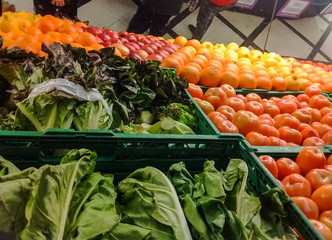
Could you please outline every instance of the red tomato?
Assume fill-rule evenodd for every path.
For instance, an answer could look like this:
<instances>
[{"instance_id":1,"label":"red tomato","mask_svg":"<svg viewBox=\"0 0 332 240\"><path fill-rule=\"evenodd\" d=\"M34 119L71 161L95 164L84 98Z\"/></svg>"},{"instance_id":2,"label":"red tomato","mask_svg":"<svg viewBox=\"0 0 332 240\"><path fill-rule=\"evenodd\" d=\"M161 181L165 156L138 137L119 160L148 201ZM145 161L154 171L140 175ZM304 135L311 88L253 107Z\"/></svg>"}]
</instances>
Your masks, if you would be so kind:
<instances>
[{"instance_id":1,"label":"red tomato","mask_svg":"<svg viewBox=\"0 0 332 240\"><path fill-rule=\"evenodd\" d=\"M247 103L247 99L244 95L240 94L237 94L236 97L241 99L241 101L242 99L244 103Z\"/></svg>"},{"instance_id":2,"label":"red tomato","mask_svg":"<svg viewBox=\"0 0 332 240\"><path fill-rule=\"evenodd\" d=\"M232 122L228 121L226 117L224 116L223 116L224 118L220 117L222 116L217 116L212 118L209 116L209 117L213 123L220 132L227 133L239 133L238 129L237 128ZM213 112L215 113L219 113L220 114L219 112ZM212 113L211 113L209 115L214 114Z\"/></svg>"},{"instance_id":3,"label":"red tomato","mask_svg":"<svg viewBox=\"0 0 332 240\"><path fill-rule=\"evenodd\" d=\"M296 240L305 240L302 236L295 227L294 229L293 227L293 229L296 233L298 235L298 239Z\"/></svg>"},{"instance_id":4,"label":"red tomato","mask_svg":"<svg viewBox=\"0 0 332 240\"><path fill-rule=\"evenodd\" d=\"M272 101L268 100L268 102L266 102L262 103L264 109L264 113L266 113L272 116L273 117L279 114L280 114L280 110L278 106Z\"/></svg>"},{"instance_id":5,"label":"red tomato","mask_svg":"<svg viewBox=\"0 0 332 240\"><path fill-rule=\"evenodd\" d=\"M264 113L258 116L260 117L258 118L263 119L268 119L272 121L273 120L272 116L266 113Z\"/></svg>"},{"instance_id":6,"label":"red tomato","mask_svg":"<svg viewBox=\"0 0 332 240\"><path fill-rule=\"evenodd\" d=\"M314 201L309 198L303 197L293 197L291 198L294 202L300 209L308 219L318 219L319 215L319 210L317 205Z\"/></svg>"},{"instance_id":7,"label":"red tomato","mask_svg":"<svg viewBox=\"0 0 332 240\"><path fill-rule=\"evenodd\" d=\"M246 98L248 102L253 101L261 102L262 100L260 96L258 94L254 93L250 93L246 95Z\"/></svg>"},{"instance_id":8,"label":"red tomato","mask_svg":"<svg viewBox=\"0 0 332 240\"><path fill-rule=\"evenodd\" d=\"M312 120L312 122L319 122L321 119L321 114L319 109L311 108Z\"/></svg>"},{"instance_id":9,"label":"red tomato","mask_svg":"<svg viewBox=\"0 0 332 240\"><path fill-rule=\"evenodd\" d=\"M209 113L208 116L209 118L213 123L214 119L218 118L221 118L221 120L227 120L227 117L222 114L222 113L214 111L214 112Z\"/></svg>"},{"instance_id":10,"label":"red tomato","mask_svg":"<svg viewBox=\"0 0 332 240\"><path fill-rule=\"evenodd\" d=\"M281 99L288 99L293 100L297 100L296 96L288 94L288 95L283 96Z\"/></svg>"},{"instance_id":11,"label":"red tomato","mask_svg":"<svg viewBox=\"0 0 332 240\"><path fill-rule=\"evenodd\" d=\"M225 105L223 105L219 107L216 111L221 113L225 116L226 116L229 121L232 121L233 117L234 117L235 113L234 109L229 106Z\"/></svg>"},{"instance_id":12,"label":"red tomato","mask_svg":"<svg viewBox=\"0 0 332 240\"><path fill-rule=\"evenodd\" d=\"M312 137L319 137L319 135L317 131L313 128L309 126L305 128L301 131L302 137L303 142L306 139Z\"/></svg>"},{"instance_id":13,"label":"red tomato","mask_svg":"<svg viewBox=\"0 0 332 240\"><path fill-rule=\"evenodd\" d=\"M298 119L301 123L304 123L311 124L312 120L312 115L310 110L306 109L299 109L295 111L291 114L291 115Z\"/></svg>"},{"instance_id":14,"label":"red tomato","mask_svg":"<svg viewBox=\"0 0 332 240\"><path fill-rule=\"evenodd\" d=\"M332 127L329 126L325 124L321 124L320 122L313 122L311 125L318 133L320 137L323 137L327 132L332 130Z\"/></svg>"},{"instance_id":15,"label":"red tomato","mask_svg":"<svg viewBox=\"0 0 332 240\"><path fill-rule=\"evenodd\" d=\"M326 97L322 95L316 95L312 97L311 97L309 101L309 106L312 108L320 109L324 107L330 107L331 105L331 104L327 97Z\"/></svg>"},{"instance_id":16,"label":"red tomato","mask_svg":"<svg viewBox=\"0 0 332 240\"><path fill-rule=\"evenodd\" d=\"M321 139L318 137L310 137L308 138L307 138L303 141L302 146L322 146L326 145L325 141Z\"/></svg>"},{"instance_id":17,"label":"red tomato","mask_svg":"<svg viewBox=\"0 0 332 240\"><path fill-rule=\"evenodd\" d=\"M279 138L272 136L269 137L271 144L271 146L287 146L287 143L283 140Z\"/></svg>"},{"instance_id":18,"label":"red tomato","mask_svg":"<svg viewBox=\"0 0 332 240\"><path fill-rule=\"evenodd\" d=\"M297 156L296 161L296 162L299 166L301 170L301 174L305 176L311 169L318 168L324 168L324 165L326 165L326 158L324 154L321 150L314 146L310 146L302 149Z\"/></svg>"},{"instance_id":19,"label":"red tomato","mask_svg":"<svg viewBox=\"0 0 332 240\"><path fill-rule=\"evenodd\" d=\"M330 131L326 132L323 136L322 139L326 144L327 145L332 145L332 131Z\"/></svg>"},{"instance_id":20,"label":"red tomato","mask_svg":"<svg viewBox=\"0 0 332 240\"><path fill-rule=\"evenodd\" d=\"M279 179L281 180L285 178L287 176L294 173L300 174L300 168L297 163L296 163L292 160L288 158L281 158L277 160L276 163L278 167Z\"/></svg>"},{"instance_id":21,"label":"red tomato","mask_svg":"<svg viewBox=\"0 0 332 240\"><path fill-rule=\"evenodd\" d=\"M332 109L329 107L324 107L320 109L321 115L322 116L323 116L329 113L332 113Z\"/></svg>"},{"instance_id":22,"label":"red tomato","mask_svg":"<svg viewBox=\"0 0 332 240\"><path fill-rule=\"evenodd\" d=\"M254 131L258 132L260 129L260 125L259 118L254 114L248 111L240 110L235 113L234 117L232 122L238 127L240 133L246 136L249 132Z\"/></svg>"},{"instance_id":23,"label":"red tomato","mask_svg":"<svg viewBox=\"0 0 332 240\"><path fill-rule=\"evenodd\" d=\"M332 240L332 231L323 223L317 220L311 219L308 220L311 222L311 223L323 237L326 240Z\"/></svg>"},{"instance_id":24,"label":"red tomato","mask_svg":"<svg viewBox=\"0 0 332 240\"><path fill-rule=\"evenodd\" d=\"M197 85L192 83L189 83L187 90L189 93L193 98L195 97L201 99L203 99L203 91L200 86Z\"/></svg>"},{"instance_id":25,"label":"red tomato","mask_svg":"<svg viewBox=\"0 0 332 240\"><path fill-rule=\"evenodd\" d=\"M268 137L261 134L253 131L254 132L250 132L245 136L247 141L252 145L255 146L270 146L270 141Z\"/></svg>"},{"instance_id":26,"label":"red tomato","mask_svg":"<svg viewBox=\"0 0 332 240\"><path fill-rule=\"evenodd\" d=\"M203 100L200 100L196 101L196 102L203 111L204 113L208 115L210 113L215 111L215 110L212 104L207 101Z\"/></svg>"},{"instance_id":27,"label":"red tomato","mask_svg":"<svg viewBox=\"0 0 332 240\"><path fill-rule=\"evenodd\" d=\"M278 103L281 99L282 98L276 97L270 97L269 100L274 101L272 102Z\"/></svg>"},{"instance_id":28,"label":"red tomato","mask_svg":"<svg viewBox=\"0 0 332 240\"><path fill-rule=\"evenodd\" d=\"M291 197L301 196L305 197L310 198L311 194L311 185L302 175L294 173L285 177L282 181L282 182L285 186L287 194Z\"/></svg>"},{"instance_id":29,"label":"red tomato","mask_svg":"<svg viewBox=\"0 0 332 240\"><path fill-rule=\"evenodd\" d=\"M327 184L320 187L314 191L311 197L312 200L316 202L321 213L322 212L329 210L332 210L332 184Z\"/></svg>"},{"instance_id":30,"label":"red tomato","mask_svg":"<svg viewBox=\"0 0 332 240\"><path fill-rule=\"evenodd\" d=\"M261 122L261 127L259 131L259 133L260 133L265 136L270 137L268 136L273 136L278 138L280 137L280 133L279 132L275 127L265 124L262 124Z\"/></svg>"},{"instance_id":31,"label":"red tomato","mask_svg":"<svg viewBox=\"0 0 332 240\"><path fill-rule=\"evenodd\" d=\"M310 97L308 95L304 94L300 94L296 97L299 102L304 102L309 103L309 101Z\"/></svg>"},{"instance_id":32,"label":"red tomato","mask_svg":"<svg viewBox=\"0 0 332 240\"><path fill-rule=\"evenodd\" d=\"M332 172L329 171L325 169L319 169L315 168L317 169L313 169L308 172L305 177L309 182L311 185L313 192L321 186L327 184L332 184Z\"/></svg>"},{"instance_id":33,"label":"red tomato","mask_svg":"<svg viewBox=\"0 0 332 240\"><path fill-rule=\"evenodd\" d=\"M307 108L310 107L308 103L306 102L301 102L298 104L298 108L301 109Z\"/></svg>"},{"instance_id":34,"label":"red tomato","mask_svg":"<svg viewBox=\"0 0 332 240\"><path fill-rule=\"evenodd\" d=\"M262 114L263 114L264 110L263 106L260 102L254 101L250 101L246 103L245 110L248 111L252 112L253 113L258 116Z\"/></svg>"},{"instance_id":35,"label":"red tomato","mask_svg":"<svg viewBox=\"0 0 332 240\"><path fill-rule=\"evenodd\" d=\"M308 127L312 128L311 127L309 124L301 123L300 126L299 131L301 131Z\"/></svg>"},{"instance_id":36,"label":"red tomato","mask_svg":"<svg viewBox=\"0 0 332 240\"><path fill-rule=\"evenodd\" d=\"M299 120L298 119L294 117L289 114L282 114L280 115L275 117L275 127L278 129L284 126L287 126L294 129L299 129L301 124Z\"/></svg>"},{"instance_id":37,"label":"red tomato","mask_svg":"<svg viewBox=\"0 0 332 240\"><path fill-rule=\"evenodd\" d=\"M298 145L300 145L302 142L302 137L301 132L295 129L293 129L287 126L284 126L278 129L278 130L280 134L280 138L284 140L289 143L289 142L294 143Z\"/></svg>"},{"instance_id":38,"label":"red tomato","mask_svg":"<svg viewBox=\"0 0 332 240\"><path fill-rule=\"evenodd\" d=\"M286 189L284 185L280 180L276 179L279 184L284 191L286 192Z\"/></svg>"},{"instance_id":39,"label":"red tomato","mask_svg":"<svg viewBox=\"0 0 332 240\"><path fill-rule=\"evenodd\" d=\"M332 210L328 210L330 211L325 211L322 213L321 214L319 217L319 221L323 223L331 230L332 230Z\"/></svg>"},{"instance_id":40,"label":"red tomato","mask_svg":"<svg viewBox=\"0 0 332 240\"><path fill-rule=\"evenodd\" d=\"M227 84L222 84L220 87L226 94L228 98L233 97L237 96L236 95L236 93L234 89L231 85Z\"/></svg>"},{"instance_id":41,"label":"red tomato","mask_svg":"<svg viewBox=\"0 0 332 240\"><path fill-rule=\"evenodd\" d=\"M327 159L327 163L325 164L329 165L332 165L332 155L331 153Z\"/></svg>"},{"instance_id":42,"label":"red tomato","mask_svg":"<svg viewBox=\"0 0 332 240\"><path fill-rule=\"evenodd\" d=\"M287 145L288 146L299 146L299 145L292 142L288 142Z\"/></svg>"},{"instance_id":43,"label":"red tomato","mask_svg":"<svg viewBox=\"0 0 332 240\"><path fill-rule=\"evenodd\" d=\"M281 113L288 113L290 114L294 112L298 108L296 103L294 103L296 102L289 99L281 99L278 103L277 101L277 105L279 108Z\"/></svg>"},{"instance_id":44,"label":"red tomato","mask_svg":"<svg viewBox=\"0 0 332 240\"><path fill-rule=\"evenodd\" d=\"M239 98L237 97L230 97L232 98L228 98L227 105L234 109L235 113L236 112L240 110L244 110L245 108L245 102Z\"/></svg>"},{"instance_id":45,"label":"red tomato","mask_svg":"<svg viewBox=\"0 0 332 240\"><path fill-rule=\"evenodd\" d=\"M329 114L325 114L322 118L320 122L323 124L326 124L330 126L331 128L332 126L332 113L327 113Z\"/></svg>"},{"instance_id":46,"label":"red tomato","mask_svg":"<svg viewBox=\"0 0 332 240\"><path fill-rule=\"evenodd\" d=\"M305 90L305 94L309 96L310 97L317 95L321 95L321 91L322 92L320 88L318 86L312 85L308 87Z\"/></svg>"},{"instance_id":47,"label":"red tomato","mask_svg":"<svg viewBox=\"0 0 332 240\"><path fill-rule=\"evenodd\" d=\"M221 88L217 87L212 87L214 88L209 88L204 94L204 100L205 100L211 103L214 107L216 109L220 106L226 104L227 102L227 96L226 94Z\"/></svg>"},{"instance_id":48,"label":"red tomato","mask_svg":"<svg viewBox=\"0 0 332 240\"><path fill-rule=\"evenodd\" d=\"M278 169L277 165L275 161L271 156L266 155L262 155L258 157L259 159L270 172L277 180L278 178Z\"/></svg>"},{"instance_id":49,"label":"red tomato","mask_svg":"<svg viewBox=\"0 0 332 240\"><path fill-rule=\"evenodd\" d=\"M332 172L332 165L325 165L324 168L325 169Z\"/></svg>"}]
</instances>

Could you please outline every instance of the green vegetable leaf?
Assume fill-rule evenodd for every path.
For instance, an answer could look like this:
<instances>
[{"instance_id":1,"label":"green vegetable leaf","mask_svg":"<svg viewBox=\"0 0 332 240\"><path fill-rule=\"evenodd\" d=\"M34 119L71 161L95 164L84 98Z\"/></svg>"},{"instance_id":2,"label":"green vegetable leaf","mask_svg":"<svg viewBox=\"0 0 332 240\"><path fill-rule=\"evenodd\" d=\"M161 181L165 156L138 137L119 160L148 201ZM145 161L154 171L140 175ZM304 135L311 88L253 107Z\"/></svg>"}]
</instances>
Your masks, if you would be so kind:
<instances>
[{"instance_id":1,"label":"green vegetable leaf","mask_svg":"<svg viewBox=\"0 0 332 240\"><path fill-rule=\"evenodd\" d=\"M1 166L0 173L0 177L6 175L17 173L21 172L20 171L14 164L9 161L8 161L0 156L0 168Z\"/></svg>"},{"instance_id":2,"label":"green vegetable leaf","mask_svg":"<svg viewBox=\"0 0 332 240\"><path fill-rule=\"evenodd\" d=\"M121 240L125 239L136 240L146 240L150 239L151 235L149 230L141 227L129 224L122 223L118 223L112 231L105 234L100 240Z\"/></svg>"},{"instance_id":3,"label":"green vegetable leaf","mask_svg":"<svg viewBox=\"0 0 332 240\"><path fill-rule=\"evenodd\" d=\"M192 129L180 122L176 121L173 119L169 117L164 117L158 122L152 125L148 130L149 133L154 134L195 134Z\"/></svg>"}]
</instances>

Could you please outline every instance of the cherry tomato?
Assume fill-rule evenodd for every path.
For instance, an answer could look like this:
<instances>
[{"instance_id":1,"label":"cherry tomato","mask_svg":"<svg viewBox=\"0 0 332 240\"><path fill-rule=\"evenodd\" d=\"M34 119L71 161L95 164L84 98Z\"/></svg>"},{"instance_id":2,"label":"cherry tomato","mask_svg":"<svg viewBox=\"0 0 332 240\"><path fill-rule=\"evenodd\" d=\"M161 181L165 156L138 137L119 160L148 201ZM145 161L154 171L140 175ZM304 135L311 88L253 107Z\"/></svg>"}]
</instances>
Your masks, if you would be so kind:
<instances>
[{"instance_id":1,"label":"cherry tomato","mask_svg":"<svg viewBox=\"0 0 332 240\"><path fill-rule=\"evenodd\" d=\"M275 127L278 129L284 126L287 126L291 128L299 130L298 129L300 128L300 124L301 124L299 120L298 119L294 117L289 114L280 114L282 115L277 115L275 118Z\"/></svg>"},{"instance_id":2,"label":"cherry tomato","mask_svg":"<svg viewBox=\"0 0 332 240\"><path fill-rule=\"evenodd\" d=\"M196 102L206 115L208 115L210 113L215 111L215 110L212 104L204 100L200 100L196 101Z\"/></svg>"},{"instance_id":3,"label":"cherry tomato","mask_svg":"<svg viewBox=\"0 0 332 240\"><path fill-rule=\"evenodd\" d=\"M229 106L225 105L223 105L219 107L216 111L221 113L225 116L226 116L229 121L233 121L232 120L235 114L235 110Z\"/></svg>"},{"instance_id":4,"label":"cherry tomato","mask_svg":"<svg viewBox=\"0 0 332 240\"><path fill-rule=\"evenodd\" d=\"M308 95L304 94L300 94L296 97L299 102L304 102L309 103L309 101L310 97Z\"/></svg>"},{"instance_id":5,"label":"cherry tomato","mask_svg":"<svg viewBox=\"0 0 332 240\"><path fill-rule=\"evenodd\" d=\"M241 99L244 103L247 103L247 99L244 95L240 94L237 94L236 97Z\"/></svg>"},{"instance_id":6,"label":"cherry tomato","mask_svg":"<svg viewBox=\"0 0 332 240\"><path fill-rule=\"evenodd\" d=\"M250 93L246 95L246 98L248 102L253 101L261 102L262 99L261 98L258 94L254 93Z\"/></svg>"},{"instance_id":7,"label":"cherry tomato","mask_svg":"<svg viewBox=\"0 0 332 240\"><path fill-rule=\"evenodd\" d=\"M305 94L309 96L311 98L313 96L317 95L321 95L322 90L317 86L313 85L309 86L305 89Z\"/></svg>"},{"instance_id":8,"label":"cherry tomato","mask_svg":"<svg viewBox=\"0 0 332 240\"><path fill-rule=\"evenodd\" d=\"M287 194L291 197L301 196L305 197L310 198L311 194L311 185L302 175L294 173L285 177L282 181L282 182L285 186Z\"/></svg>"},{"instance_id":9,"label":"cherry tomato","mask_svg":"<svg viewBox=\"0 0 332 240\"><path fill-rule=\"evenodd\" d=\"M277 106L279 107L281 113L288 113L290 114L294 112L298 108L296 102L292 100L288 99L281 99L281 100L277 102Z\"/></svg>"},{"instance_id":10,"label":"cherry tomato","mask_svg":"<svg viewBox=\"0 0 332 240\"><path fill-rule=\"evenodd\" d=\"M332 127L329 126L325 124L321 124L320 122L314 122L310 125L318 132L319 136L319 137L323 137L328 131L332 131Z\"/></svg>"},{"instance_id":11,"label":"cherry tomato","mask_svg":"<svg viewBox=\"0 0 332 240\"><path fill-rule=\"evenodd\" d=\"M280 133L279 132L275 127L265 124L261 124L261 126L259 132L260 133L265 136L270 137L268 136L273 136L278 138L280 137Z\"/></svg>"},{"instance_id":12,"label":"cherry tomato","mask_svg":"<svg viewBox=\"0 0 332 240\"><path fill-rule=\"evenodd\" d=\"M326 144L327 145L332 145L332 131L330 131L326 132L323 136L322 139Z\"/></svg>"},{"instance_id":13,"label":"cherry tomato","mask_svg":"<svg viewBox=\"0 0 332 240\"><path fill-rule=\"evenodd\" d=\"M302 143L302 137L301 132L295 129L293 129L287 126L282 126L284 127L280 127L278 130L280 134L280 138L284 140L289 143L291 142L292 143L299 145Z\"/></svg>"},{"instance_id":14,"label":"cherry tomato","mask_svg":"<svg viewBox=\"0 0 332 240\"><path fill-rule=\"evenodd\" d=\"M283 140L279 138L272 136L269 137L271 144L271 146L287 146L287 143Z\"/></svg>"},{"instance_id":15,"label":"cherry tomato","mask_svg":"<svg viewBox=\"0 0 332 240\"><path fill-rule=\"evenodd\" d=\"M240 110L235 113L234 117L232 122L238 127L240 133L244 135L245 136L250 132L254 131L258 132L260 129L260 125L259 118L254 114L248 111Z\"/></svg>"},{"instance_id":16,"label":"cherry tomato","mask_svg":"<svg viewBox=\"0 0 332 240\"><path fill-rule=\"evenodd\" d=\"M308 219L318 219L319 215L319 210L317 205L314 201L309 198L298 196L300 197L291 197L291 198L294 202L300 209Z\"/></svg>"},{"instance_id":17,"label":"cherry tomato","mask_svg":"<svg viewBox=\"0 0 332 240\"><path fill-rule=\"evenodd\" d=\"M197 97L195 98L203 99L203 91L200 86L197 85L192 83L189 83L188 86L187 90L192 97Z\"/></svg>"},{"instance_id":18,"label":"cherry tomato","mask_svg":"<svg viewBox=\"0 0 332 240\"><path fill-rule=\"evenodd\" d=\"M316 202L321 213L328 210L332 210L332 184L328 184L324 185L315 190L312 194L311 199Z\"/></svg>"},{"instance_id":19,"label":"cherry tomato","mask_svg":"<svg viewBox=\"0 0 332 240\"><path fill-rule=\"evenodd\" d=\"M310 110L306 109L299 109L295 111L291 114L291 115L298 119L301 123L304 123L311 124L312 120L312 115Z\"/></svg>"},{"instance_id":20,"label":"cherry tomato","mask_svg":"<svg viewBox=\"0 0 332 240\"><path fill-rule=\"evenodd\" d=\"M226 104L228 100L227 101L227 96L226 94L221 88L217 87L212 87L214 88L209 88L204 94L203 96L205 101L207 101L211 103L214 107L216 109L220 106Z\"/></svg>"},{"instance_id":21,"label":"cherry tomato","mask_svg":"<svg viewBox=\"0 0 332 240\"><path fill-rule=\"evenodd\" d=\"M330 126L331 128L332 126L332 113L327 113L329 114L326 114L322 117L320 122L323 124L326 124Z\"/></svg>"},{"instance_id":22,"label":"cherry tomato","mask_svg":"<svg viewBox=\"0 0 332 240\"><path fill-rule=\"evenodd\" d=\"M292 160L288 158L281 158L276 161L276 163L278 168L279 178L281 180L285 178L287 176L294 173L300 174L300 167Z\"/></svg>"},{"instance_id":23,"label":"cherry tomato","mask_svg":"<svg viewBox=\"0 0 332 240\"><path fill-rule=\"evenodd\" d=\"M278 169L277 165L275 161L271 156L266 155L262 155L258 157L259 159L270 172L277 180L278 178Z\"/></svg>"},{"instance_id":24,"label":"cherry tomato","mask_svg":"<svg viewBox=\"0 0 332 240\"><path fill-rule=\"evenodd\" d=\"M311 108L315 108L320 110L321 108L326 107L330 107L331 105L331 104L327 97L326 97L322 95L316 95L312 97L311 97L309 101L309 105Z\"/></svg>"},{"instance_id":25,"label":"cherry tomato","mask_svg":"<svg viewBox=\"0 0 332 240\"><path fill-rule=\"evenodd\" d=\"M326 240L332 240L332 231L323 223L317 220L311 219L308 220L311 222L311 223L323 237Z\"/></svg>"},{"instance_id":26,"label":"cherry tomato","mask_svg":"<svg viewBox=\"0 0 332 240\"><path fill-rule=\"evenodd\" d=\"M332 230L332 210L327 210L329 211L324 211L324 212L320 214L319 219L319 221L323 223L331 230Z\"/></svg>"},{"instance_id":27,"label":"cherry tomato","mask_svg":"<svg viewBox=\"0 0 332 240\"><path fill-rule=\"evenodd\" d=\"M302 146L324 146L326 145L325 141L321 139L318 137L310 137L308 138L307 138L303 141Z\"/></svg>"},{"instance_id":28,"label":"cherry tomato","mask_svg":"<svg viewBox=\"0 0 332 240\"><path fill-rule=\"evenodd\" d=\"M270 146L270 141L268 137L261 134L253 131L254 132L250 132L245 136L247 141L252 145L255 146Z\"/></svg>"},{"instance_id":29,"label":"cherry tomato","mask_svg":"<svg viewBox=\"0 0 332 240\"><path fill-rule=\"evenodd\" d=\"M232 98L228 98L227 105L234 109L235 113L236 112L240 110L244 110L245 108L245 102L241 99L237 97L230 97Z\"/></svg>"},{"instance_id":30,"label":"cherry tomato","mask_svg":"<svg viewBox=\"0 0 332 240\"><path fill-rule=\"evenodd\" d=\"M254 101L250 101L246 103L245 108L246 111L249 111L253 113L258 116L262 114L263 114L264 110L263 106L260 102Z\"/></svg>"},{"instance_id":31,"label":"cherry tomato","mask_svg":"<svg viewBox=\"0 0 332 240\"><path fill-rule=\"evenodd\" d=\"M220 87L226 94L228 98L233 97L237 96L236 95L236 92L232 86L228 84L222 84Z\"/></svg>"},{"instance_id":32,"label":"cherry tomato","mask_svg":"<svg viewBox=\"0 0 332 240\"><path fill-rule=\"evenodd\" d=\"M272 116L273 117L279 114L280 114L280 110L278 106L272 101L268 100L268 102L266 102L262 103L264 109L264 113L266 113Z\"/></svg>"},{"instance_id":33,"label":"cherry tomato","mask_svg":"<svg viewBox=\"0 0 332 240\"><path fill-rule=\"evenodd\" d=\"M311 185L313 191L314 191L321 186L327 184L332 184L332 172L329 171L325 169L319 169L315 168L317 169L313 169L308 172L305 177L309 182Z\"/></svg>"},{"instance_id":34,"label":"cherry tomato","mask_svg":"<svg viewBox=\"0 0 332 240\"><path fill-rule=\"evenodd\" d=\"M297 156L296 161L296 162L299 166L301 170L301 174L305 176L311 169L318 168L324 168L324 165L326 165L326 158L324 154L321 150L314 146L309 146L302 149Z\"/></svg>"}]
</instances>

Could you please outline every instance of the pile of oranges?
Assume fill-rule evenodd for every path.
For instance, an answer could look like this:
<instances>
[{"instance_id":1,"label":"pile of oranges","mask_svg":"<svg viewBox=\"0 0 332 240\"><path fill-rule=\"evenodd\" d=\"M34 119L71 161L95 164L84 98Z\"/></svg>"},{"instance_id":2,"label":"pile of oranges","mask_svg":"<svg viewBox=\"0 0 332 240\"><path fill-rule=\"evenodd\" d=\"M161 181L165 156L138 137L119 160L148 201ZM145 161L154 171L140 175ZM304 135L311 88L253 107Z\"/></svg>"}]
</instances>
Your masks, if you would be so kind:
<instances>
[{"instance_id":1,"label":"pile of oranges","mask_svg":"<svg viewBox=\"0 0 332 240\"><path fill-rule=\"evenodd\" d=\"M184 36L179 36L171 41L183 47L179 51L174 53L162 61L161 66L175 68L180 76L187 79L191 83L212 87L228 84L235 88L262 89L280 91L304 91L307 86L316 85L324 91L332 92L332 72L328 72L320 66L316 66L309 64L303 64L297 61L293 58L282 58L279 54L273 53L262 52L258 50L250 50L246 47L240 47L235 43L231 43L226 46L222 44L213 45L210 41L201 43L197 40L187 40Z\"/></svg>"},{"instance_id":2,"label":"pile of oranges","mask_svg":"<svg viewBox=\"0 0 332 240\"><path fill-rule=\"evenodd\" d=\"M28 52L32 52L40 56L44 56L47 54L41 51L42 41L47 45L50 45L54 42L59 42L62 44L66 43L70 44L74 47L80 47L84 48L88 51L93 50L98 50L104 46L100 44L99 45L96 37L90 33L84 32L84 28L88 26L82 22L77 22L75 23L67 19L63 20L59 18L49 15L43 17L36 15L36 18L31 18L25 12L21 13L16 13L14 19L9 20L14 24L6 24L8 17L2 15L0 22L0 33L3 38L3 46L8 48L17 47L24 49ZM18 24L23 22L26 24Z\"/></svg>"}]
</instances>

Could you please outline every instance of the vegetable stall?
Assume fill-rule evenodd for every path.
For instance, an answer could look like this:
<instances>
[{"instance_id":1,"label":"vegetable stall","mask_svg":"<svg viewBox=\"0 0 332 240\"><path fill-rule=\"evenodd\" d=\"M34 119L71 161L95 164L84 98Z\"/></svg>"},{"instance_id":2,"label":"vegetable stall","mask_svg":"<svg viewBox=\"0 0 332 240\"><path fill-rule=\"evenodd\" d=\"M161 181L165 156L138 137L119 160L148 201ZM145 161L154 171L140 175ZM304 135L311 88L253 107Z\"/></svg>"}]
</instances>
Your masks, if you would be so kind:
<instances>
[{"instance_id":1,"label":"vegetable stall","mask_svg":"<svg viewBox=\"0 0 332 240\"><path fill-rule=\"evenodd\" d=\"M227 45L188 40L181 36L167 40L162 38L87 26L85 23L21 12L4 14L0 19L1 48L0 53L0 202L0 235L12 239L92 239L297 239L329 239L332 234L328 220L329 206L309 216L298 199L301 194L293 194L290 186L295 180L288 180L290 174L307 175L301 172L275 175L275 169L282 169L268 153L284 153L283 157L288 157L288 150L298 153L306 146L314 146L314 152L322 151L325 160L309 169L330 176L332 162L328 160L331 152L332 134L331 109L332 77L331 66L282 57L276 53L265 53L239 46L234 43ZM306 198L320 206L311 191ZM326 182L318 187L327 188L332 182ZM288 165L298 161L293 156Z\"/></svg>"}]
</instances>

